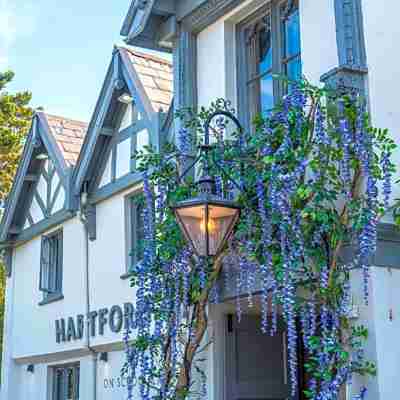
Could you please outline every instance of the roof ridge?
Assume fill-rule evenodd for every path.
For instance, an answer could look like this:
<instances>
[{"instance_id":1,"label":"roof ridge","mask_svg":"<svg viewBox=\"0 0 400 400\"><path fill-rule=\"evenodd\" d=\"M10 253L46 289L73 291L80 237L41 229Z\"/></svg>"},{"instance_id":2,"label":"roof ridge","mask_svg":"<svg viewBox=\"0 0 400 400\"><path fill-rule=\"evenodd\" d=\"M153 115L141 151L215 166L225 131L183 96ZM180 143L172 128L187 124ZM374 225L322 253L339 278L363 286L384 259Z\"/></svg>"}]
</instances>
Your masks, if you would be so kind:
<instances>
[{"instance_id":1,"label":"roof ridge","mask_svg":"<svg viewBox=\"0 0 400 400\"><path fill-rule=\"evenodd\" d=\"M73 118L66 117L59 115L54 114L45 112L46 111L39 111L41 112L46 116L59 119L66 120L80 124L88 125L88 122L83 121Z\"/></svg>"},{"instance_id":2,"label":"roof ridge","mask_svg":"<svg viewBox=\"0 0 400 400\"><path fill-rule=\"evenodd\" d=\"M152 54L139 51L136 50L128 46L124 46L118 45L117 48L125 50L129 52L133 55L139 57L152 60L159 63L166 64L171 67L172 67L172 62L168 61L168 60L158 56Z\"/></svg>"}]
</instances>

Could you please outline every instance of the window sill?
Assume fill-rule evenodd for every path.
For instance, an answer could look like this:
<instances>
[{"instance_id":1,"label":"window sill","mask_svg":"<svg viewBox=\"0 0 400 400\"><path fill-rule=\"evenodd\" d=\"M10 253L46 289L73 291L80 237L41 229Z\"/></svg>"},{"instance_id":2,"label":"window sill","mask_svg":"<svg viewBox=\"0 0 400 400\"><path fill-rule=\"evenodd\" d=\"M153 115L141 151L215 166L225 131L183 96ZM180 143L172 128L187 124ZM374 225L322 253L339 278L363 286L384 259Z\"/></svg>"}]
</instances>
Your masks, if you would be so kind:
<instances>
[{"instance_id":1,"label":"window sill","mask_svg":"<svg viewBox=\"0 0 400 400\"><path fill-rule=\"evenodd\" d=\"M64 298L63 294L59 293L55 294L52 294L47 297L38 304L40 306L46 305L57 301L63 300Z\"/></svg>"},{"instance_id":2,"label":"window sill","mask_svg":"<svg viewBox=\"0 0 400 400\"><path fill-rule=\"evenodd\" d=\"M133 274L131 272L127 272L123 274L120 277L120 279L125 280L132 278Z\"/></svg>"}]
</instances>

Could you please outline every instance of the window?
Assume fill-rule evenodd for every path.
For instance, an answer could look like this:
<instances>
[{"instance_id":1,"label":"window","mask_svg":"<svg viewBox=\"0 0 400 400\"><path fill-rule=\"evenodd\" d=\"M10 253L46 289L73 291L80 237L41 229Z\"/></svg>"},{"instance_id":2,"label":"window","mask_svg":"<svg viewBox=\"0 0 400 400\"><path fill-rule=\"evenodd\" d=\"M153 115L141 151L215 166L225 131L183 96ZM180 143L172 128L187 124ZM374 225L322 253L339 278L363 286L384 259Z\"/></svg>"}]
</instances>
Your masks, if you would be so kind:
<instances>
[{"instance_id":1,"label":"window","mask_svg":"<svg viewBox=\"0 0 400 400\"><path fill-rule=\"evenodd\" d=\"M300 29L298 5L298 0L280 1L272 0L269 5L245 21L238 27L239 59L239 102L243 120L249 123L260 113L266 113L273 108L276 102L287 89L279 80L274 80L273 75L285 75L292 80L298 80L301 76Z\"/></svg>"},{"instance_id":2,"label":"window","mask_svg":"<svg viewBox=\"0 0 400 400\"><path fill-rule=\"evenodd\" d=\"M52 400L79 400L79 379L80 369L79 364L73 364L73 365L54 367L53 370L53 393Z\"/></svg>"},{"instance_id":3,"label":"window","mask_svg":"<svg viewBox=\"0 0 400 400\"><path fill-rule=\"evenodd\" d=\"M143 220L144 200L142 194L135 194L135 195L127 197L126 202L126 208L127 240L127 272L129 273L132 267L134 266L143 259L144 247L144 224Z\"/></svg>"},{"instance_id":4,"label":"window","mask_svg":"<svg viewBox=\"0 0 400 400\"><path fill-rule=\"evenodd\" d=\"M62 293L62 275L63 245L63 238L62 231L58 231L56 232L42 237L41 248L40 279L40 285L39 289L43 292L43 302L59 299Z\"/></svg>"}]
</instances>

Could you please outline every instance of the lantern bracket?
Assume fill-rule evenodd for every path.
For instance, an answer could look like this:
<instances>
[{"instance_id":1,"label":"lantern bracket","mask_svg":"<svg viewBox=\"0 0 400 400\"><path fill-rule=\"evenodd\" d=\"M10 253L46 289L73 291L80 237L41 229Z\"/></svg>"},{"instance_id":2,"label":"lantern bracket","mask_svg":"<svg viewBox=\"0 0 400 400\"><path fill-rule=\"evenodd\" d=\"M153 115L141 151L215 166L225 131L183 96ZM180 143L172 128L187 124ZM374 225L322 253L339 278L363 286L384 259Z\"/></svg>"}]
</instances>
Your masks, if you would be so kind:
<instances>
[{"instance_id":1,"label":"lantern bracket","mask_svg":"<svg viewBox=\"0 0 400 400\"><path fill-rule=\"evenodd\" d=\"M247 191L244 187L236 182L230 175L217 161L214 154L210 159L209 155L214 146L210 142L210 130L212 121L217 117L222 116L233 122L237 129L239 134L239 143L240 151L242 147L241 143L243 139L243 128L237 117L230 111L222 109L218 109L209 115L204 125L204 141L199 147L200 153L196 158L184 171L179 178L179 183L187 175L201 159L203 162L202 175L197 183L200 187L200 191L212 193L215 183L214 179L210 176L210 161L214 167L221 172L224 177L228 180L240 191ZM244 165L242 161L240 163L240 174L243 175L244 171Z\"/></svg>"}]
</instances>

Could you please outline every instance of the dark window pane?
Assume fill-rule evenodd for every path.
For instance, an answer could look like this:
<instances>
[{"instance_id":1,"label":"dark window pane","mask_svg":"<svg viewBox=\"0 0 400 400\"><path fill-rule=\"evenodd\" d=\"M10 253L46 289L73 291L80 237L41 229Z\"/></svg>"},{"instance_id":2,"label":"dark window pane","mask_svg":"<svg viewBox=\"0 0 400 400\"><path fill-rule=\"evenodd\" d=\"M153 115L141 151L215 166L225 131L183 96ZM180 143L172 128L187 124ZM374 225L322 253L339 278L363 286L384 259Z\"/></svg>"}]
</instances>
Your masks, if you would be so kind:
<instances>
[{"instance_id":1,"label":"dark window pane","mask_svg":"<svg viewBox=\"0 0 400 400\"><path fill-rule=\"evenodd\" d=\"M56 399L54 400L64 400L63 385L63 380L64 382L63 375L63 370L61 369L57 369L55 372L55 383L54 381L55 388L54 392Z\"/></svg>"},{"instance_id":2,"label":"dark window pane","mask_svg":"<svg viewBox=\"0 0 400 400\"><path fill-rule=\"evenodd\" d=\"M131 199L131 245L130 260L131 260L129 268L134 267L136 263L143 259L144 249L144 226L143 213L144 209L143 200L141 197L136 196Z\"/></svg>"},{"instance_id":3,"label":"dark window pane","mask_svg":"<svg viewBox=\"0 0 400 400\"><path fill-rule=\"evenodd\" d=\"M285 37L285 48L286 46L285 52L286 58L297 54L301 52L300 45L300 27L299 14L298 9L291 14L287 18L284 23Z\"/></svg>"},{"instance_id":4,"label":"dark window pane","mask_svg":"<svg viewBox=\"0 0 400 400\"><path fill-rule=\"evenodd\" d=\"M269 16L265 18L265 25L260 32L259 41L259 57L260 61L259 66L259 72L264 73L268 71L272 68L272 55L271 34L270 25L269 21L270 17Z\"/></svg>"},{"instance_id":5,"label":"dark window pane","mask_svg":"<svg viewBox=\"0 0 400 400\"><path fill-rule=\"evenodd\" d=\"M74 380L74 368L69 368L67 371L67 400L75 400L74 391L75 393Z\"/></svg>"},{"instance_id":6,"label":"dark window pane","mask_svg":"<svg viewBox=\"0 0 400 400\"><path fill-rule=\"evenodd\" d=\"M299 80L301 77L301 62L300 57L297 57L288 62L287 67L287 72L286 70L287 75L290 80Z\"/></svg>"},{"instance_id":7,"label":"dark window pane","mask_svg":"<svg viewBox=\"0 0 400 400\"><path fill-rule=\"evenodd\" d=\"M274 105L273 92L273 81L272 76L268 75L262 78L260 88L261 86L261 109L262 113L268 112L268 111L272 109Z\"/></svg>"},{"instance_id":8,"label":"dark window pane","mask_svg":"<svg viewBox=\"0 0 400 400\"><path fill-rule=\"evenodd\" d=\"M135 245L136 251L136 261L138 261L142 260L144 251L144 228L143 213L144 209L142 204L140 202L136 207L136 241Z\"/></svg>"}]
</instances>

